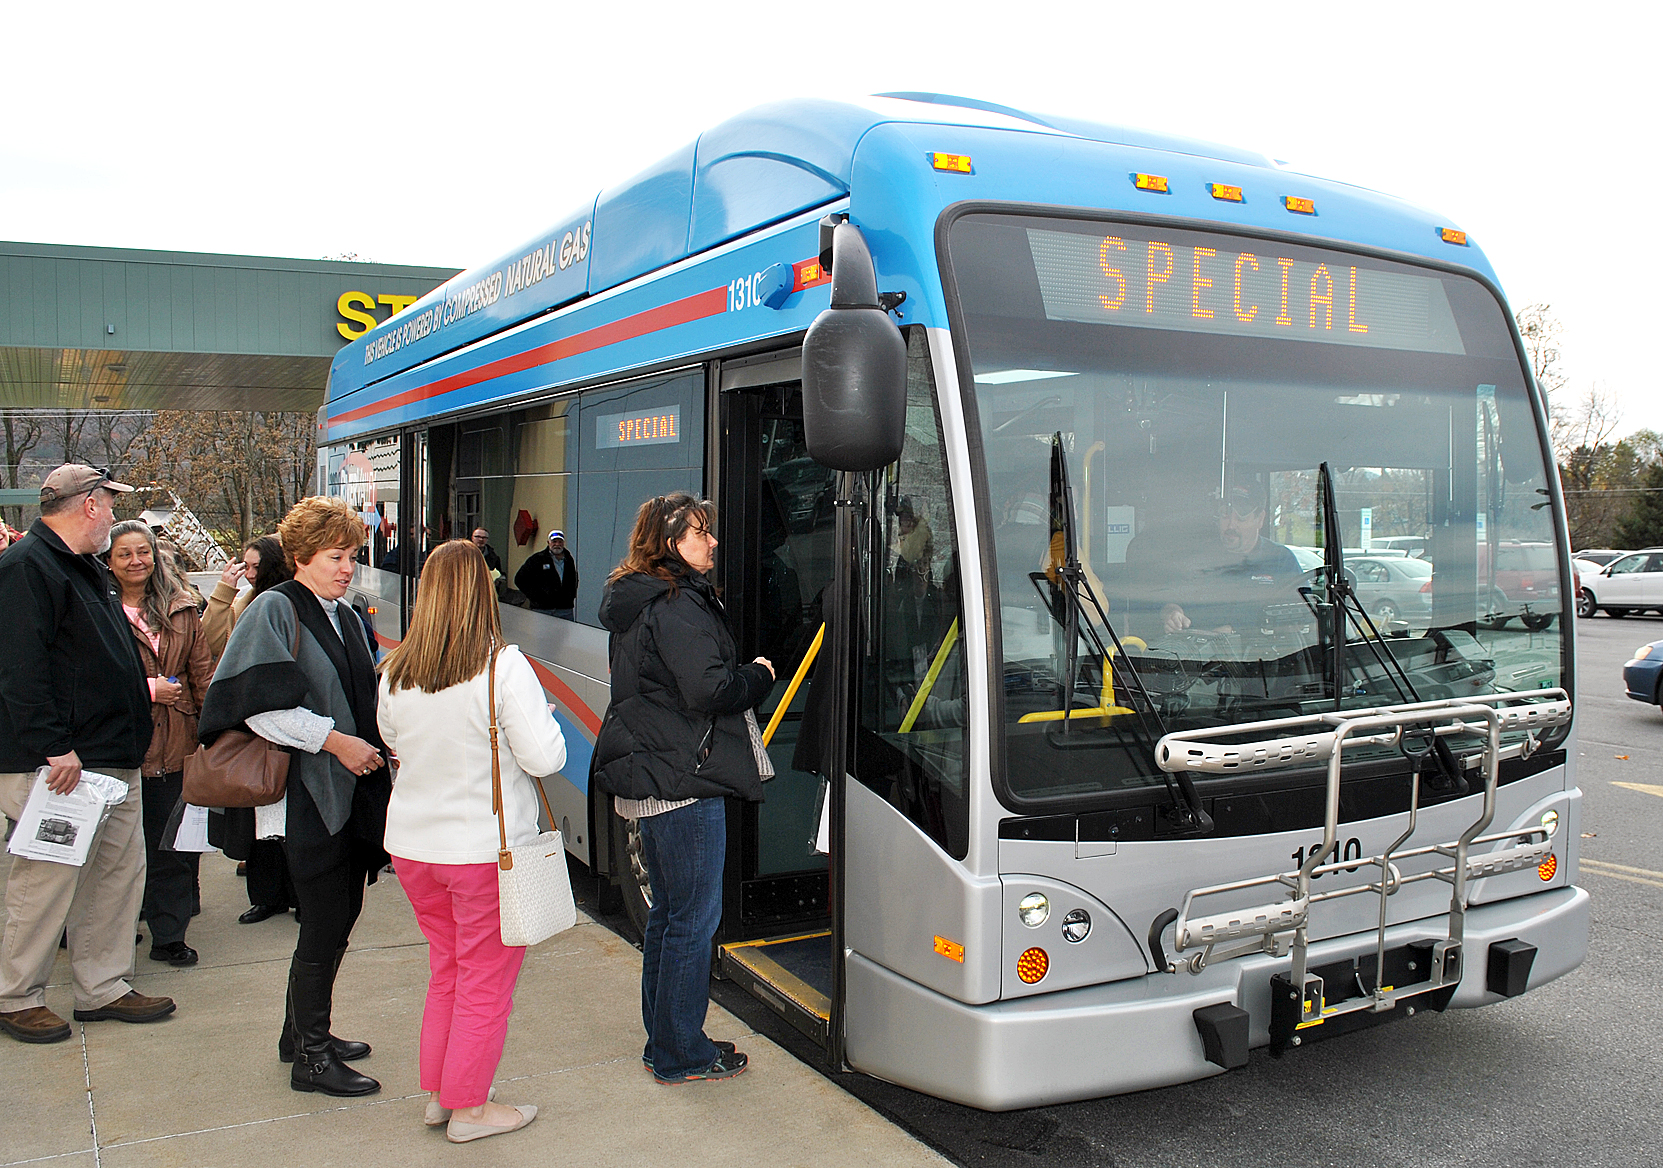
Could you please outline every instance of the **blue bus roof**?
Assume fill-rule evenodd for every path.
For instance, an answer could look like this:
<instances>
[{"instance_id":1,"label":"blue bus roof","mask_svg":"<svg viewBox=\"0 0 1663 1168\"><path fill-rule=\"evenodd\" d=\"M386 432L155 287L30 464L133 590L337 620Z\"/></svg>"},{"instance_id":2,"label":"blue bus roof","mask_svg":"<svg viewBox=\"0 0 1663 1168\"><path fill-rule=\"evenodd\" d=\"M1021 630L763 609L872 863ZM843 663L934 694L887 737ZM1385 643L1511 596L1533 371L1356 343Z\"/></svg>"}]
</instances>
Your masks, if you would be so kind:
<instances>
[{"instance_id":1,"label":"blue bus roof","mask_svg":"<svg viewBox=\"0 0 1663 1168\"><path fill-rule=\"evenodd\" d=\"M1421 255L1491 273L1476 248L1443 246L1433 216L1376 192L1289 172L1257 153L1170 135L1033 113L967 98L911 92L879 95L856 104L803 98L758 107L702 133L697 140L619 185L608 187L549 231L481 266L463 272L340 351L332 367L328 398L332 403L446 353L805 213L871 189L873 210L884 207L906 221L915 247L927 245L927 226L948 202L985 198L1073 206L1129 207L1127 193L1102 194L1102 165L1080 166L1094 156L1078 149L1097 142L1115 148L1113 159L1169 174L1193 197L1135 209L1224 220L1212 198L1199 197L1201 174L1233 184L1268 179L1318 198L1325 220L1289 214L1261 189L1254 207L1231 222ZM948 129L938 150L963 140L1000 158L999 174L939 191L919 205L918 179L892 178L900 189L890 198L875 192L895 171L871 165L856 182L862 141L883 126ZM909 150L911 139L879 141L869 152L876 159ZM980 162L974 175L953 175L949 180L983 178ZM1073 176L1094 171L1088 184Z\"/></svg>"}]
</instances>

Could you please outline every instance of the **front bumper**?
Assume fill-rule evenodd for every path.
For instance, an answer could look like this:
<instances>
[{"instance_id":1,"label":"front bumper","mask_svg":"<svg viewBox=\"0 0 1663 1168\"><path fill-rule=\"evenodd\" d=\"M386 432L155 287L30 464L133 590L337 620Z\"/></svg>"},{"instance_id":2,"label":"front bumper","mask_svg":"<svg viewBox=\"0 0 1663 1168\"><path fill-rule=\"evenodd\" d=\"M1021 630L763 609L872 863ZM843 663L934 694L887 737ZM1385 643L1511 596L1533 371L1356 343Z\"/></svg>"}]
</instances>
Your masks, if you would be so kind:
<instances>
[{"instance_id":1,"label":"front bumper","mask_svg":"<svg viewBox=\"0 0 1663 1168\"><path fill-rule=\"evenodd\" d=\"M1288 960L1259 955L1226 962L1197 974L1162 974L978 1006L957 1002L850 952L847 962L847 1059L856 1070L945 1099L988 1110L1001 1111L1111 1095L1186 1082L1221 1073L1221 1068L1207 1060L1193 1017L1195 1009L1230 1002L1250 1012L1250 1045L1269 1045L1270 977L1289 968ZM1587 954L1590 897L1574 885L1467 909L1464 972L1450 1005L1470 1008L1504 1000L1487 989L1485 954L1490 944L1516 937L1538 948L1527 986L1532 989L1576 968ZM1311 944L1310 961L1323 964L1374 951L1373 932L1345 936ZM1446 937L1449 919L1439 916L1392 927L1387 934L1389 948Z\"/></svg>"},{"instance_id":2,"label":"front bumper","mask_svg":"<svg viewBox=\"0 0 1663 1168\"><path fill-rule=\"evenodd\" d=\"M1626 694L1629 698L1651 704L1656 703L1658 696L1658 684L1660 672L1663 672L1663 661L1655 661L1647 659L1632 660L1624 666L1623 672Z\"/></svg>"}]
</instances>

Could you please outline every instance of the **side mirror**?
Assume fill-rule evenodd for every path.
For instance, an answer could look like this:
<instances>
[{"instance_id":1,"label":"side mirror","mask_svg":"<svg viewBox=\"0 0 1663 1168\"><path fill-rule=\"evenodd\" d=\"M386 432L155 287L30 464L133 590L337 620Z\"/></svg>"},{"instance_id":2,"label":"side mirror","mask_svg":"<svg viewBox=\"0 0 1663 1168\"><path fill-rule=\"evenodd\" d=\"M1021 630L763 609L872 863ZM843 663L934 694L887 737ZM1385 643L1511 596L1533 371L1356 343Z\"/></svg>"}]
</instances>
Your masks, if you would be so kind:
<instances>
[{"instance_id":1,"label":"side mirror","mask_svg":"<svg viewBox=\"0 0 1663 1168\"><path fill-rule=\"evenodd\" d=\"M861 472L879 469L899 459L904 444L906 401L906 347L900 332L880 305L871 255L858 228L845 220L832 227L831 306L820 314L805 335L802 352L804 430L809 455L834 470Z\"/></svg>"}]
</instances>

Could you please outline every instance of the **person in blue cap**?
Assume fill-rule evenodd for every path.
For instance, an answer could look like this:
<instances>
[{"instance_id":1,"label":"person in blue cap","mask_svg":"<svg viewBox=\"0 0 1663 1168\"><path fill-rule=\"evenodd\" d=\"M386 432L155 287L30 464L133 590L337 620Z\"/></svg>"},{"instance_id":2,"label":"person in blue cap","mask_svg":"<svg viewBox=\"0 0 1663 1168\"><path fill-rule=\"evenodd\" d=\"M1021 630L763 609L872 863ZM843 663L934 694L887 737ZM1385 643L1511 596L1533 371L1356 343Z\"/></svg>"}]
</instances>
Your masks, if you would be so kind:
<instances>
[{"instance_id":1,"label":"person in blue cap","mask_svg":"<svg viewBox=\"0 0 1663 1168\"><path fill-rule=\"evenodd\" d=\"M564 532L558 529L549 532L547 549L529 557L515 574L515 587L528 598L533 610L568 620L574 620L575 600L579 584L579 579L574 557L567 551Z\"/></svg>"}]
</instances>

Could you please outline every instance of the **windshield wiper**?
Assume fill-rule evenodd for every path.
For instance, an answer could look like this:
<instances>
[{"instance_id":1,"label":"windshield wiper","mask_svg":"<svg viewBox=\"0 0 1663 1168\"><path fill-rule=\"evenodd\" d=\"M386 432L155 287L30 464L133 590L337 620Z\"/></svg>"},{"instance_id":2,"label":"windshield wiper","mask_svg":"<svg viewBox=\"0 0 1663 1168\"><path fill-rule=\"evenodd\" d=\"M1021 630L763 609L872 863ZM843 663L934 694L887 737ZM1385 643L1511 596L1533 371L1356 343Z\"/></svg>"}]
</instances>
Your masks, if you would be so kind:
<instances>
[{"instance_id":1,"label":"windshield wiper","mask_svg":"<svg viewBox=\"0 0 1663 1168\"><path fill-rule=\"evenodd\" d=\"M1107 671L1111 658L1132 679L1128 688L1137 700L1131 706L1151 749L1167 731L1161 715L1108 618L1106 607L1095 593L1078 558L1074 519L1074 503L1060 431L1053 434L1051 469L1050 527L1051 539L1045 577L1059 593L1064 610L1060 617L1052 606L1052 616L1064 626L1067 647L1061 706L1062 734L1070 735L1080 635L1084 633ZM1170 816L1177 835L1198 835L1212 833L1215 824L1203 807L1192 780L1186 773L1173 774L1161 770L1171 801ZM1088 601L1115 646L1111 655L1089 618L1082 629L1080 618L1082 600ZM1145 711L1155 719L1157 732L1150 727Z\"/></svg>"},{"instance_id":2,"label":"windshield wiper","mask_svg":"<svg viewBox=\"0 0 1663 1168\"><path fill-rule=\"evenodd\" d=\"M1324 543L1325 607L1329 616L1326 628L1332 641L1330 658L1335 711L1343 710L1347 666L1346 661L1349 629L1355 626L1363 643L1395 689L1400 702L1418 702L1422 700L1402 663L1392 654L1356 592L1344 568L1343 537L1330 467L1326 461L1319 465L1319 500L1321 505ZM1429 724L1406 729L1406 738L1421 735L1430 741L1430 757L1440 775L1430 786L1436 791L1466 790L1461 764L1445 738L1434 735ZM1405 752L1420 770L1427 750L1411 751L1405 742Z\"/></svg>"}]
</instances>

